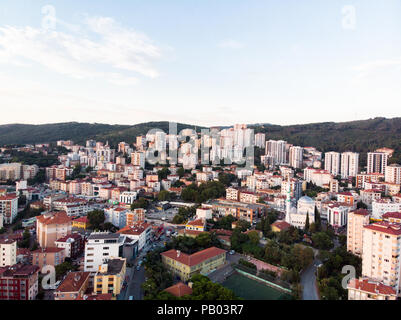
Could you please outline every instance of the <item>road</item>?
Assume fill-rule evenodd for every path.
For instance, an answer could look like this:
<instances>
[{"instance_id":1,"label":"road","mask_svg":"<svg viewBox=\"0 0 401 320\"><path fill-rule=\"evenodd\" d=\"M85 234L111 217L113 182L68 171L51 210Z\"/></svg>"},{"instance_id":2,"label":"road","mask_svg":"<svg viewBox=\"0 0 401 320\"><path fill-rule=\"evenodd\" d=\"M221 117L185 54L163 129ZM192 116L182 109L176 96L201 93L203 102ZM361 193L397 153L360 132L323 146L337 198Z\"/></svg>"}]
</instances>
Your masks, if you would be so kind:
<instances>
[{"instance_id":1,"label":"road","mask_svg":"<svg viewBox=\"0 0 401 320\"><path fill-rule=\"evenodd\" d=\"M319 300L319 297L317 289L316 276L317 267L321 262L319 259L315 258L312 264L302 273L301 278L301 284L303 288L302 299L305 300Z\"/></svg>"}]
</instances>

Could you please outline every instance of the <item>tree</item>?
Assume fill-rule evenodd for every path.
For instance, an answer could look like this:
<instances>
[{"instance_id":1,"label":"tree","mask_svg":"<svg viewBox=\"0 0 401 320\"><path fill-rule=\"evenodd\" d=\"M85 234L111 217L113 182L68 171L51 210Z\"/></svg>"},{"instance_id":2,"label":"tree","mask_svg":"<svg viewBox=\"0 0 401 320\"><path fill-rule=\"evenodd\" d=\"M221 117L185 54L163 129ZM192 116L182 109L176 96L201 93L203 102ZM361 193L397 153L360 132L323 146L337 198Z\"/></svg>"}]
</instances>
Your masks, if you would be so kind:
<instances>
[{"instance_id":1,"label":"tree","mask_svg":"<svg viewBox=\"0 0 401 320\"><path fill-rule=\"evenodd\" d=\"M329 235L325 232L317 232L312 235L312 239L314 246L315 247L319 249L326 250L333 248L334 244Z\"/></svg>"},{"instance_id":2,"label":"tree","mask_svg":"<svg viewBox=\"0 0 401 320\"><path fill-rule=\"evenodd\" d=\"M249 241L254 245L258 245L260 240L259 235L257 231L252 231L248 233Z\"/></svg>"},{"instance_id":3,"label":"tree","mask_svg":"<svg viewBox=\"0 0 401 320\"><path fill-rule=\"evenodd\" d=\"M177 176L178 174L179 178L182 178L185 174L185 169L182 167L180 167L177 171Z\"/></svg>"},{"instance_id":4,"label":"tree","mask_svg":"<svg viewBox=\"0 0 401 320\"><path fill-rule=\"evenodd\" d=\"M142 208L146 209L149 205L149 201L142 197L141 197L131 205L131 210L138 209L138 208Z\"/></svg>"},{"instance_id":5,"label":"tree","mask_svg":"<svg viewBox=\"0 0 401 320\"><path fill-rule=\"evenodd\" d=\"M364 203L361 201L360 200L357 204L357 209L368 209L368 206Z\"/></svg>"},{"instance_id":6,"label":"tree","mask_svg":"<svg viewBox=\"0 0 401 320\"><path fill-rule=\"evenodd\" d=\"M310 227L309 217L309 213L307 211L307 215L305 225L305 229L304 227L305 232L308 232Z\"/></svg>"},{"instance_id":7,"label":"tree","mask_svg":"<svg viewBox=\"0 0 401 320\"><path fill-rule=\"evenodd\" d=\"M95 229L99 229L103 223L104 223L105 219L104 211L99 210L95 210L91 212L89 212L87 216L90 228Z\"/></svg>"},{"instance_id":8,"label":"tree","mask_svg":"<svg viewBox=\"0 0 401 320\"><path fill-rule=\"evenodd\" d=\"M161 201L170 201L172 197L172 194L166 190L163 190L159 192L158 196L158 200Z\"/></svg>"}]
</instances>

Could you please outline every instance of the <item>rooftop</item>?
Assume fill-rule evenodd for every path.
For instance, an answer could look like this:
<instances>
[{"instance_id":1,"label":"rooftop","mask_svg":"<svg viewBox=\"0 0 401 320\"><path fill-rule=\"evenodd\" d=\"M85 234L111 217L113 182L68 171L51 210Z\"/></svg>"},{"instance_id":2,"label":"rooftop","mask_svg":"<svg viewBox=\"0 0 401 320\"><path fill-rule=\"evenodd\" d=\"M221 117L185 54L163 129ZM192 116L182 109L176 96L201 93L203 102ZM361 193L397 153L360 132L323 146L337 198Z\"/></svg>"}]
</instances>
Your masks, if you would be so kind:
<instances>
[{"instance_id":1,"label":"rooftop","mask_svg":"<svg viewBox=\"0 0 401 320\"><path fill-rule=\"evenodd\" d=\"M227 253L226 252L226 251L218 248L216 247L212 247L207 249L206 249L190 255L183 253L174 249L161 253L161 255L172 259L186 265L191 266L195 266L203 262L204 261L219 255Z\"/></svg>"}]
</instances>

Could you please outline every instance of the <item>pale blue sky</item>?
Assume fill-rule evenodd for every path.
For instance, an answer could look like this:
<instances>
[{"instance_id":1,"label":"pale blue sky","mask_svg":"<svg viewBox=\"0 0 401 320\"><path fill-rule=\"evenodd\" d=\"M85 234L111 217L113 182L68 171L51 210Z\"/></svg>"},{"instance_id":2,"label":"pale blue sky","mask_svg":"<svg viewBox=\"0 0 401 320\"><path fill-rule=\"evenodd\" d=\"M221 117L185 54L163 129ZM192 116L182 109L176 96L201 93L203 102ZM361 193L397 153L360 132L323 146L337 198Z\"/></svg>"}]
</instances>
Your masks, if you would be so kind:
<instances>
[{"instance_id":1,"label":"pale blue sky","mask_svg":"<svg viewBox=\"0 0 401 320\"><path fill-rule=\"evenodd\" d=\"M169 120L204 125L228 125L236 123L268 122L282 125L326 121L345 121L379 116L392 117L401 116L401 0L350 0L346 1L328 0L196 0L116 0L112 1L74 0L42 1L2 0L0 6L0 93L1 123L42 123L71 121L131 124L149 121ZM48 23L42 10L47 4L55 8L56 24ZM351 18L355 8L355 21Z\"/></svg>"}]
</instances>

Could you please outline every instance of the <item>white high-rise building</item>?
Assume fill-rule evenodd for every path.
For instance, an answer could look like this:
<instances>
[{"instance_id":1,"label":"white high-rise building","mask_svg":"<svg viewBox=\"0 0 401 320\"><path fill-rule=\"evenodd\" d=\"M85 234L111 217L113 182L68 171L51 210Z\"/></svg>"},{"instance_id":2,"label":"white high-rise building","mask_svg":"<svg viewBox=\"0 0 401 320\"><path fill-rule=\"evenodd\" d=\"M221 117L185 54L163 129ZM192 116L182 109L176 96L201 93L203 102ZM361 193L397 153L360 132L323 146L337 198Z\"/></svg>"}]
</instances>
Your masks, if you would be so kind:
<instances>
[{"instance_id":1,"label":"white high-rise building","mask_svg":"<svg viewBox=\"0 0 401 320\"><path fill-rule=\"evenodd\" d=\"M326 152L325 155L325 170L329 172L335 176L339 175L340 171L340 153L336 152Z\"/></svg>"},{"instance_id":2,"label":"white high-rise building","mask_svg":"<svg viewBox=\"0 0 401 320\"><path fill-rule=\"evenodd\" d=\"M266 136L264 133L258 133L256 134L255 135L255 146L261 148L265 148Z\"/></svg>"},{"instance_id":3,"label":"white high-rise building","mask_svg":"<svg viewBox=\"0 0 401 320\"><path fill-rule=\"evenodd\" d=\"M266 155L267 155L271 156L274 160L275 165L279 165L287 163L286 162L286 141L280 140L276 141L274 140L270 140L266 142Z\"/></svg>"},{"instance_id":4,"label":"white high-rise building","mask_svg":"<svg viewBox=\"0 0 401 320\"><path fill-rule=\"evenodd\" d=\"M289 150L289 165L294 168L298 168L301 169L303 165L303 148L298 146L291 146Z\"/></svg>"},{"instance_id":5,"label":"white high-rise building","mask_svg":"<svg viewBox=\"0 0 401 320\"><path fill-rule=\"evenodd\" d=\"M397 164L392 164L388 166L386 166L385 171L385 182L399 184L401 184L401 165Z\"/></svg>"},{"instance_id":6,"label":"white high-rise building","mask_svg":"<svg viewBox=\"0 0 401 320\"><path fill-rule=\"evenodd\" d=\"M384 174L385 170L387 166L388 159L388 155L387 153L379 152L371 152L367 154L367 172L368 174L373 173L380 173Z\"/></svg>"},{"instance_id":7,"label":"white high-rise building","mask_svg":"<svg viewBox=\"0 0 401 320\"><path fill-rule=\"evenodd\" d=\"M350 177L354 177L358 174L359 166L359 155L358 153L350 152L345 152L341 154L341 176L344 180Z\"/></svg>"}]
</instances>

